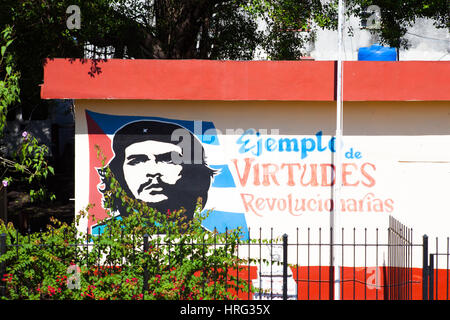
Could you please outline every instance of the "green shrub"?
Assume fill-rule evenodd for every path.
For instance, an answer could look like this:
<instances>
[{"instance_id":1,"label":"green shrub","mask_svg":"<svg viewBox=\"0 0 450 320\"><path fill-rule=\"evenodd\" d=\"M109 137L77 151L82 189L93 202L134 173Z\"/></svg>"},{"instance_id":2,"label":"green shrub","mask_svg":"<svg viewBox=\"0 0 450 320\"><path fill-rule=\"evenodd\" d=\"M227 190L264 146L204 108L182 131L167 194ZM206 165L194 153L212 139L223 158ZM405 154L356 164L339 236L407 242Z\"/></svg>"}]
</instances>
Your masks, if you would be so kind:
<instances>
[{"instance_id":1,"label":"green shrub","mask_svg":"<svg viewBox=\"0 0 450 320\"><path fill-rule=\"evenodd\" d=\"M239 285L239 291L247 292L248 284L240 278L239 284L235 276L238 265L244 265L246 261L237 258L236 251L240 234L237 230L223 234L207 232L201 225L202 217L197 216L190 222L184 222L180 211L165 215L150 210L137 211L122 219L109 218L103 221L103 232L99 235L91 235L81 232L77 228L78 220L71 225L53 220L47 231L25 235L18 233L11 224L0 224L0 232L6 235L7 252L0 257L0 262L7 265L2 281L6 286L5 299L12 299L233 299L237 298L235 290L229 290ZM87 209L80 217L89 214ZM147 243L144 251L144 237Z\"/></svg>"},{"instance_id":2,"label":"green shrub","mask_svg":"<svg viewBox=\"0 0 450 320\"><path fill-rule=\"evenodd\" d=\"M251 289L246 281L237 277L238 266L246 265L247 261L238 258L236 253L241 234L239 230L231 230L224 233L210 232L202 228L202 221L208 216L200 214L201 204L200 198L193 221L186 221L182 209L164 214L156 211L143 202L128 197L112 177L112 188L105 196L106 206L113 198L120 199L127 207L130 215L123 218L114 217L108 209L108 218L98 222L89 212L91 205L81 212L71 225L54 220L45 232L23 235L17 232L12 225L0 225L0 232L6 235L7 252L0 257L0 262L7 265L3 280L7 290L3 298L10 299L237 299L236 287L241 292L246 292ZM95 235L80 231L80 218L90 219L102 227L102 233Z\"/></svg>"}]
</instances>

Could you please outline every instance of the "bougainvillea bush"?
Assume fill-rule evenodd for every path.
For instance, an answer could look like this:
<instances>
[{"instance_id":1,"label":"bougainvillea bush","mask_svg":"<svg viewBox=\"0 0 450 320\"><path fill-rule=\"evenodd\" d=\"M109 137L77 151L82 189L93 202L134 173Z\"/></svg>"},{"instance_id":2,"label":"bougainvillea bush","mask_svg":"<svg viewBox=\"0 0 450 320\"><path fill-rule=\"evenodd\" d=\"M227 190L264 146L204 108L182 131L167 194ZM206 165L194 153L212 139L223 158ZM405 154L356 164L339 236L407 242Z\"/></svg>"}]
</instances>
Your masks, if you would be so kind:
<instances>
[{"instance_id":1,"label":"bougainvillea bush","mask_svg":"<svg viewBox=\"0 0 450 320\"><path fill-rule=\"evenodd\" d=\"M6 253L0 256L0 262L5 266L2 277L3 299L192 299L237 299L236 288L243 293L250 289L247 281L235 277L238 265L244 265L248 262L236 257L236 251L240 233L236 230L223 234L208 232L201 227L201 218L195 218L192 222L179 224L182 218L174 219L180 212L164 214L154 213L144 215L141 211L119 220L112 218L103 222L103 233L99 235L92 235L78 231L75 224L71 225L54 220L46 231L30 234L22 235L10 224L0 224L0 231L6 241Z\"/></svg>"},{"instance_id":2,"label":"bougainvillea bush","mask_svg":"<svg viewBox=\"0 0 450 320\"><path fill-rule=\"evenodd\" d=\"M90 206L80 213L71 225L54 220L45 231L31 234L21 234L10 224L6 225L0 221L0 231L6 244L6 253L1 255L0 262L3 266L0 297L4 299L137 299L237 299L236 291L245 292L253 290L247 281L237 276L238 266L247 265L248 261L238 258L236 252L241 235L240 230L230 230L224 233L211 232L204 229L201 224L207 215L200 215L201 202L200 198L193 221L185 221L182 209L175 212L160 213L149 207L144 203L127 197L113 177L111 189L105 197L106 208L111 201L119 199L126 205L130 214L126 217L117 218L109 210L107 219L95 222L101 226L102 231L99 235L80 231L80 219L95 219L89 214Z\"/></svg>"}]
</instances>

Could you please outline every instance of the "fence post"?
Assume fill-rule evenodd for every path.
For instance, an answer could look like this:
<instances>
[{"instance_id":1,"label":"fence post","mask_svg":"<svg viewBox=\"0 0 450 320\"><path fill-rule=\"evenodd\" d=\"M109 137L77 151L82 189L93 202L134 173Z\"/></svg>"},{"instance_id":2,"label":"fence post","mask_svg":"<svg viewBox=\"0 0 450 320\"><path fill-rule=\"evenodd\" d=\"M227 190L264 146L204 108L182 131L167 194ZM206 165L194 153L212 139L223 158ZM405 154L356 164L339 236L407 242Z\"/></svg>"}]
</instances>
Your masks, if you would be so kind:
<instances>
[{"instance_id":1,"label":"fence post","mask_svg":"<svg viewBox=\"0 0 450 320\"><path fill-rule=\"evenodd\" d=\"M283 300L287 300L287 294L288 290L287 285L287 279L288 261L288 257L287 259L288 253L287 247L288 243L288 236L287 234L283 234Z\"/></svg>"},{"instance_id":2,"label":"fence post","mask_svg":"<svg viewBox=\"0 0 450 320\"><path fill-rule=\"evenodd\" d=\"M4 233L3 232L0 236L0 257L5 254L6 254L6 234ZM1 281L0 288L0 296L2 297L6 295L6 283L3 281ZM3 279L5 272L6 274L6 262L2 262L0 265L0 275Z\"/></svg>"},{"instance_id":3,"label":"fence post","mask_svg":"<svg viewBox=\"0 0 450 320\"><path fill-rule=\"evenodd\" d=\"M332 241L330 241L330 245L329 274L329 300L334 300L334 285L335 281L334 276L335 275L334 268L334 259L333 261L334 253L334 245ZM333 236L333 229L331 226L330 231L330 239L334 239Z\"/></svg>"},{"instance_id":4,"label":"fence post","mask_svg":"<svg viewBox=\"0 0 450 320\"><path fill-rule=\"evenodd\" d=\"M422 296L423 294L423 300L428 300L428 292L429 294L428 287L429 276L428 259L428 236L424 234L423 239L423 268L422 277L423 291Z\"/></svg>"},{"instance_id":5,"label":"fence post","mask_svg":"<svg viewBox=\"0 0 450 320\"><path fill-rule=\"evenodd\" d=\"M434 300L434 254L430 254L429 269L429 290L428 299L430 300Z\"/></svg>"},{"instance_id":6,"label":"fence post","mask_svg":"<svg viewBox=\"0 0 450 320\"><path fill-rule=\"evenodd\" d=\"M8 222L8 218L7 207L8 209L7 202L7 192L6 187L2 187L0 190L0 218L5 224L5 226Z\"/></svg>"},{"instance_id":7,"label":"fence post","mask_svg":"<svg viewBox=\"0 0 450 320\"><path fill-rule=\"evenodd\" d=\"M149 249L149 235L146 233L144 236L144 266L143 285L143 296L145 296L145 295L148 290L148 282L149 278L148 271L148 265L146 261L146 255Z\"/></svg>"}]
</instances>

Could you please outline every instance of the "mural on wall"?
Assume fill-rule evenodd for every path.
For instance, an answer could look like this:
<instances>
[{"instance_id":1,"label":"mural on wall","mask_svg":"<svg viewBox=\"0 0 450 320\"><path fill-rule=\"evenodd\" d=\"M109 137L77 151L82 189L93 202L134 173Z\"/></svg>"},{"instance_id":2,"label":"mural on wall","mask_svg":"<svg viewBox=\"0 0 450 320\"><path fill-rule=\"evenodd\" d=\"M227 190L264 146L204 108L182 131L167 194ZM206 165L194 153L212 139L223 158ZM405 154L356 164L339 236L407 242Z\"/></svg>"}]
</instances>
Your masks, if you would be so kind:
<instances>
[{"instance_id":1,"label":"mural on wall","mask_svg":"<svg viewBox=\"0 0 450 320\"><path fill-rule=\"evenodd\" d=\"M211 134L215 129L211 122L202 122L203 132L195 136L195 122L151 117L118 116L101 114L87 111L86 116L88 127L90 154L90 203L94 203L93 214L100 219L107 217L103 208L103 193L107 192L110 184L105 175L105 170L95 150L97 144L107 159L107 165L125 191L130 197L147 202L149 206L161 212L183 208L188 219L192 219L198 198L202 198L203 213L209 209L204 206L208 201L208 194L210 189L234 188L235 184L227 165L219 164L208 164L203 144L218 145L218 139L212 138ZM241 227L244 238L248 238L244 212L232 212L220 210L217 206L202 223L204 227L210 230L216 229L220 232L225 232L226 228L231 229ZM122 217L129 214L119 201L114 201L113 208L115 215ZM93 235L101 232L101 225L91 226ZM208 130L208 140L203 133Z\"/></svg>"},{"instance_id":2,"label":"mural on wall","mask_svg":"<svg viewBox=\"0 0 450 320\"><path fill-rule=\"evenodd\" d=\"M206 203L209 188L215 171L207 166L203 156L200 164L194 164L194 150L198 148L204 153L200 142L187 130L176 124L147 120L128 123L114 134L112 148L115 155L107 165L127 194L134 198L145 202L160 212L174 211L182 207L186 209L186 214L188 221L192 219L197 198L201 197ZM184 150L178 145L178 141L172 141L173 134L178 130L183 130L188 136L195 146L190 150ZM104 175L105 168L98 169L104 188L100 192L108 191L110 183ZM113 209L123 216L129 215L119 201L115 201ZM190 151L187 162L174 163L175 156L181 157Z\"/></svg>"},{"instance_id":3,"label":"mural on wall","mask_svg":"<svg viewBox=\"0 0 450 320\"><path fill-rule=\"evenodd\" d=\"M108 190L109 184L104 174L105 166L109 167L129 196L144 201L161 212L185 207L188 219L192 218L198 196L203 198L202 212L211 212L203 222L203 227L209 231L241 228L243 239L276 238L287 232L291 241L298 241L298 228L306 227L317 228L329 226L330 211L334 208L332 193L335 169L333 161L335 151L335 137L323 134L319 127L315 133L307 135L280 134L276 129L233 128L228 130L215 125L218 121L172 119L148 116L127 116L85 111L89 148L89 202L95 205L90 211L100 220L107 217L103 204L103 194ZM342 176L341 213L351 218L346 222L363 221L364 226L378 223L396 210L399 185L393 182L400 181L396 175L398 169L390 157L395 144L388 145L372 141L367 137L347 137L344 142ZM253 281L256 287L280 293L283 284L268 282L266 277L282 274L282 268L259 268L258 275ZM280 246L265 244L259 254L265 259L280 261ZM297 297L297 290L293 272L289 269L289 297ZM103 232L101 221L97 226L88 220L88 231L95 235ZM129 214L119 203L114 203L114 212L119 218ZM105 163L98 157L96 146L100 147L106 159ZM304 232L299 235L313 241L317 241ZM298 253L289 255L289 259L298 259ZM306 259L304 251L299 259Z\"/></svg>"},{"instance_id":4,"label":"mural on wall","mask_svg":"<svg viewBox=\"0 0 450 320\"><path fill-rule=\"evenodd\" d=\"M197 198L202 197L203 212L211 212L202 225L209 230L216 228L219 232L240 227L248 239L248 228L294 227L313 221L325 221L333 209L332 190L335 169L332 160L335 149L335 137L325 136L320 130L309 136L281 135L274 131L247 128L222 132L212 122L136 116L119 116L86 111L89 140L90 172L89 200L94 204L93 214L101 219L107 216L102 206L103 193L107 191L110 185L104 174L104 168L95 146L99 146L107 160L106 164L130 197L144 201L161 212L185 207L187 219L192 219ZM386 173L393 162L384 162L380 157L358 147L359 139L347 140L342 167L343 194L340 205L342 213L393 213L394 201L388 179L378 179L381 171ZM115 214L119 216L128 215L120 203L114 203ZM90 226L92 233L101 232L101 226Z\"/></svg>"}]
</instances>

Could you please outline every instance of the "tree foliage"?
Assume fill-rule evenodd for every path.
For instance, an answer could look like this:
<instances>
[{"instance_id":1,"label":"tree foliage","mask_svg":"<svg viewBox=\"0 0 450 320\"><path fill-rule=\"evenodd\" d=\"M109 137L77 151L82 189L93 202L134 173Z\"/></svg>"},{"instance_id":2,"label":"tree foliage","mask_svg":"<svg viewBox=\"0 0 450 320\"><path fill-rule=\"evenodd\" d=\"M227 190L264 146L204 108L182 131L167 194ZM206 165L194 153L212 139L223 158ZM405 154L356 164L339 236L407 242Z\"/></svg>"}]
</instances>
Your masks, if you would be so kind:
<instances>
[{"instance_id":1,"label":"tree foliage","mask_svg":"<svg viewBox=\"0 0 450 320\"><path fill-rule=\"evenodd\" d=\"M18 36L11 49L16 57L17 70L21 72L20 87L24 118L34 117L46 118L47 103L39 98L42 79L42 65L46 58L62 57L71 58L86 58L89 47L94 49L90 56L105 57L103 48L110 48L109 57L144 59L218 59L251 60L259 49L266 52L269 59L278 60L298 59L305 54L305 50L319 28L335 29L337 25L337 0L184 0L94 0L90 1L76 0L3 0L0 6L0 30L6 25L13 25ZM346 13L364 17L364 9L371 5L378 5L381 10L381 29L372 31L379 35L382 42L394 47L407 47L408 43L404 38L407 27L418 18L432 18L437 27L449 28L448 0L420 0L402 1L380 0L346 0ZM81 29L68 29L66 23L70 15L66 11L70 5L77 5L81 12ZM261 29L261 23L266 27Z\"/></svg>"},{"instance_id":2,"label":"tree foliage","mask_svg":"<svg viewBox=\"0 0 450 320\"><path fill-rule=\"evenodd\" d=\"M432 19L435 27L440 28L450 28L449 16L450 18L449 4L447 0L418 0L402 1L380 0L348 0L347 7L347 13L361 17L365 16L364 10L370 6L375 5L380 8L381 21L380 22L380 28L371 31L379 35L381 42L395 48L402 48L406 49L410 46L405 36L408 28L412 26L418 18L425 18Z\"/></svg>"},{"instance_id":3,"label":"tree foliage","mask_svg":"<svg viewBox=\"0 0 450 320\"><path fill-rule=\"evenodd\" d=\"M9 186L13 180L20 181L27 181L29 188L29 192L32 202L38 200L54 199L54 195L49 193L45 185L45 180L49 174L54 174L53 167L49 166L47 161L48 155L48 147L39 143L37 139L25 131L22 135L18 148L13 152L11 157L4 155L0 156L0 179L2 182L0 189ZM8 110L11 106L20 101L19 95L20 91L19 84L20 72L16 70L16 59L9 49L16 39L13 38L14 32L13 27L8 26L1 32L0 45L0 132L0 138L4 137L4 132Z\"/></svg>"},{"instance_id":4,"label":"tree foliage","mask_svg":"<svg viewBox=\"0 0 450 320\"><path fill-rule=\"evenodd\" d=\"M1 31L0 36L0 108L0 138L2 137L6 122L6 117L9 106L18 101L20 92L19 83L20 73L15 68L15 64L14 57L8 49L13 42L12 34L13 30L10 26L6 26L6 28Z\"/></svg>"}]
</instances>

